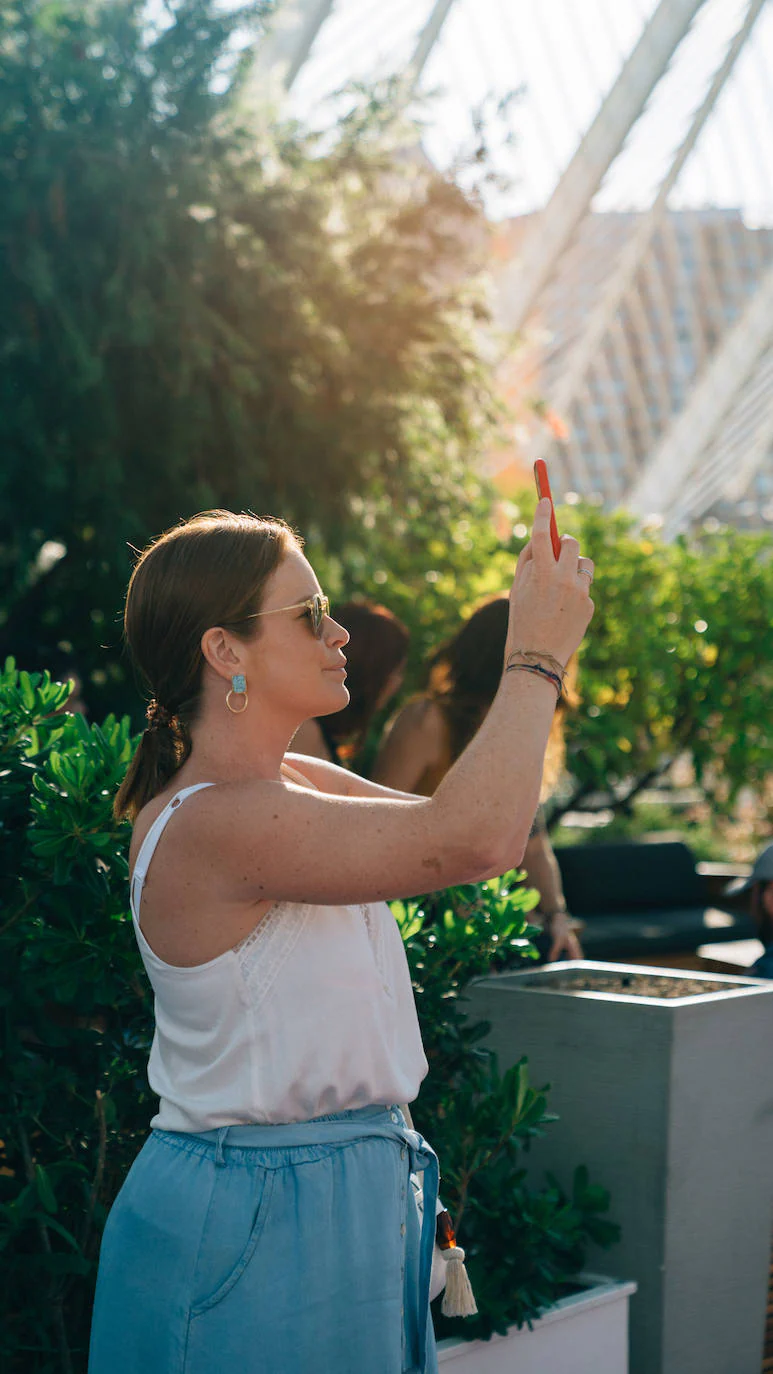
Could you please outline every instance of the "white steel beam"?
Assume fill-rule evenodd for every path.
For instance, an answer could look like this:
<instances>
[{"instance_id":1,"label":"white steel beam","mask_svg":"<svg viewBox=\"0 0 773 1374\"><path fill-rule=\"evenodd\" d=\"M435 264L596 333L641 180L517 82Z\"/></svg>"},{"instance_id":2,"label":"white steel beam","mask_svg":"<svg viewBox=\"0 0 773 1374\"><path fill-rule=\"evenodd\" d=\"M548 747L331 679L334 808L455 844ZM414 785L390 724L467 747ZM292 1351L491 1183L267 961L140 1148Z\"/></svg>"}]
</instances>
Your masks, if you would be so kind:
<instances>
[{"instance_id":1,"label":"white steel beam","mask_svg":"<svg viewBox=\"0 0 773 1374\"><path fill-rule=\"evenodd\" d=\"M431 13L420 34L406 74L408 89L415 91L430 55L440 36L443 26L456 0L435 0Z\"/></svg>"},{"instance_id":2,"label":"white steel beam","mask_svg":"<svg viewBox=\"0 0 773 1374\"><path fill-rule=\"evenodd\" d=\"M251 75L252 88L260 88L267 102L277 101L290 90L308 56L321 27L333 7L333 0L280 0L272 18L265 37L256 47L255 60Z\"/></svg>"},{"instance_id":3,"label":"white steel beam","mask_svg":"<svg viewBox=\"0 0 773 1374\"><path fill-rule=\"evenodd\" d=\"M644 518L651 514L668 515L675 506L684 487L702 456L729 417L744 387L766 351L773 343L773 270L770 266L743 313L728 331L693 388L684 408L679 412L640 476L626 503L634 514ZM759 436L755 443L755 451L760 445Z\"/></svg>"},{"instance_id":4,"label":"white steel beam","mask_svg":"<svg viewBox=\"0 0 773 1374\"><path fill-rule=\"evenodd\" d=\"M664 522L663 532L667 538L675 536L705 515L717 501L736 503L741 500L773 448L773 349L762 358L756 373L727 417L722 429L700 460L699 469L695 470Z\"/></svg>"},{"instance_id":5,"label":"white steel beam","mask_svg":"<svg viewBox=\"0 0 773 1374\"><path fill-rule=\"evenodd\" d=\"M510 330L520 330L608 169L643 110L648 99L705 0L661 0L619 74L543 211L537 216L521 252L510 263L500 279L501 313Z\"/></svg>"},{"instance_id":6,"label":"white steel beam","mask_svg":"<svg viewBox=\"0 0 773 1374\"><path fill-rule=\"evenodd\" d=\"M734 452L732 466L724 469L722 496L729 501L740 501L773 446L773 367L768 366L763 402L756 416L756 422L744 444L742 452Z\"/></svg>"},{"instance_id":7,"label":"white steel beam","mask_svg":"<svg viewBox=\"0 0 773 1374\"><path fill-rule=\"evenodd\" d=\"M733 39L700 104L648 211L641 216L586 323L584 330L571 348L563 364L559 381L550 396L551 406L561 415L567 415L600 351L605 337L612 330L623 300L636 314L638 305L629 293L636 290L636 276L643 264L648 270L650 292L659 292L664 325L673 327L669 302L662 299L662 287L657 268L650 258L649 251L654 236L665 217L668 199L751 33L766 0L751 0L743 22ZM541 432L536 438L532 458L541 457L549 445L549 436ZM677 270L679 265L672 252L672 266ZM631 470L630 481L635 481L635 473ZM679 362L674 356L673 366ZM645 348L645 337L640 342Z\"/></svg>"},{"instance_id":8,"label":"white steel beam","mask_svg":"<svg viewBox=\"0 0 773 1374\"><path fill-rule=\"evenodd\" d=\"M333 8L334 0L280 0L264 40L257 48L252 75L253 88L260 88L268 103L277 103L292 87L309 55L319 31ZM419 35L405 74L406 96L414 92L455 0L434 0L431 12Z\"/></svg>"}]
</instances>

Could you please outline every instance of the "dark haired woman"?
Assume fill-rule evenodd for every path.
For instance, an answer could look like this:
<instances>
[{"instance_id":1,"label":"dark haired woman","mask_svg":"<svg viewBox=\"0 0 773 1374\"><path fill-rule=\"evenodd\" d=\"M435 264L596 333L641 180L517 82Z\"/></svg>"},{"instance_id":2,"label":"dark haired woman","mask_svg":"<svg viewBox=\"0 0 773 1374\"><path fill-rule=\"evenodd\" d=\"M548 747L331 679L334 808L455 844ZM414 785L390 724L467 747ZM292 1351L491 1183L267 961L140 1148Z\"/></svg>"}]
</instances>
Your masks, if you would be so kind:
<instances>
[{"instance_id":1,"label":"dark haired woman","mask_svg":"<svg viewBox=\"0 0 773 1374\"><path fill-rule=\"evenodd\" d=\"M409 632L399 619L383 605L360 599L336 606L336 618L350 636L347 652L347 687L350 699L348 705L335 714L311 719L301 725L291 743L294 752L350 766L364 745L369 727L375 715L386 706L402 685L409 644Z\"/></svg>"},{"instance_id":2,"label":"dark haired woman","mask_svg":"<svg viewBox=\"0 0 773 1374\"><path fill-rule=\"evenodd\" d=\"M438 1180L437 1157L395 1104L412 1101L427 1070L402 940L386 901L497 872L525 847L562 670L590 622L592 564L567 537L558 563L552 556L547 502L538 508L532 542L519 560L512 588L514 636L498 695L482 727L430 799L394 792L323 761L287 753L300 722L346 706L345 631L335 620L297 537L281 522L215 511L173 528L144 551L131 577L125 615L127 644L152 693L147 728L115 804L116 814L135 821L130 856L133 926L155 994L156 1025L148 1076L161 1101L151 1132L109 1214L103 1238L92 1328L90 1374L309 1374L397 1374L438 1368L428 1300ZM423 1173L425 1205L421 1222L409 1179ZM523 659L523 638L538 656Z\"/></svg>"},{"instance_id":3,"label":"dark haired woman","mask_svg":"<svg viewBox=\"0 0 773 1374\"><path fill-rule=\"evenodd\" d=\"M408 702L396 716L384 738L373 771L373 778L383 785L430 797L481 725L497 693L508 636L509 604L507 597L497 597L480 606L453 637L437 650L430 661L428 692ZM539 809L522 861L529 883L541 893L536 915L546 934L542 949L549 960L583 957L576 932L580 925L567 912L559 868ZM577 703L574 685L575 668L573 659L553 720L545 760L543 792L550 792L558 779L564 758L563 725L566 709Z\"/></svg>"}]
</instances>

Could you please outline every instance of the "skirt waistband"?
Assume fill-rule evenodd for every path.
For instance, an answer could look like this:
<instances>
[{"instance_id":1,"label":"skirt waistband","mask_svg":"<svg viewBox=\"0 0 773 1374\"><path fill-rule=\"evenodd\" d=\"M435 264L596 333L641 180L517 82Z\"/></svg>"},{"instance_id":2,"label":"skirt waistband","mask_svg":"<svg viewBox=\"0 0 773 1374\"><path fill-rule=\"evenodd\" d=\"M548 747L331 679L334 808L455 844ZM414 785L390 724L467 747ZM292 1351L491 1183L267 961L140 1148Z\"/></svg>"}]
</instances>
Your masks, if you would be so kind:
<instances>
[{"instance_id":1,"label":"skirt waistband","mask_svg":"<svg viewBox=\"0 0 773 1374\"><path fill-rule=\"evenodd\" d=\"M382 1125L393 1130L395 1126L406 1128L405 1117L398 1106L369 1105L303 1121L286 1123L256 1123L232 1125L190 1134L192 1140L214 1143L220 1150L225 1145L235 1148L289 1148L311 1144L325 1144L357 1138L361 1127Z\"/></svg>"}]
</instances>

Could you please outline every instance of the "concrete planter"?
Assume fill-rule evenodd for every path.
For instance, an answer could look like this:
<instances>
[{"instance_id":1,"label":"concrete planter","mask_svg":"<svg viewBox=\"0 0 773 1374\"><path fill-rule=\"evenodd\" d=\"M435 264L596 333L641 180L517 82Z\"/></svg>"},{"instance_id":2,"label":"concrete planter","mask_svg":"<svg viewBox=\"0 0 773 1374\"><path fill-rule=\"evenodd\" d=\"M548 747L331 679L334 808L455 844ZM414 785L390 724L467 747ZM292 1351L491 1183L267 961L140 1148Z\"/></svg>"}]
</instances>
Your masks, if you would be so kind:
<instances>
[{"instance_id":1,"label":"concrete planter","mask_svg":"<svg viewBox=\"0 0 773 1374\"><path fill-rule=\"evenodd\" d=\"M631 1305L631 1374L759 1374L764 1334L773 1195L773 985L747 978L581 961L479 980L468 989L468 1015L492 1022L487 1043L496 1050L502 1069L527 1054L533 1086L551 1083L550 1108L560 1115L533 1152L530 1168L536 1179L550 1169L567 1185L575 1164L586 1163L593 1179L611 1190L613 1216L622 1226L622 1242L603 1256L603 1266L610 1274L635 1280L639 1290ZM577 983L591 974L603 983L620 974L633 989L649 978L686 979L707 989L677 998L577 990ZM548 986L558 973L567 975L570 987L562 991Z\"/></svg>"},{"instance_id":2,"label":"concrete planter","mask_svg":"<svg viewBox=\"0 0 773 1374\"><path fill-rule=\"evenodd\" d=\"M588 1288L559 1302L534 1323L533 1329L512 1327L505 1336L493 1336L490 1341L444 1340L438 1343L438 1362L443 1374L565 1374L628 1374L628 1303L637 1285L587 1275Z\"/></svg>"}]
</instances>

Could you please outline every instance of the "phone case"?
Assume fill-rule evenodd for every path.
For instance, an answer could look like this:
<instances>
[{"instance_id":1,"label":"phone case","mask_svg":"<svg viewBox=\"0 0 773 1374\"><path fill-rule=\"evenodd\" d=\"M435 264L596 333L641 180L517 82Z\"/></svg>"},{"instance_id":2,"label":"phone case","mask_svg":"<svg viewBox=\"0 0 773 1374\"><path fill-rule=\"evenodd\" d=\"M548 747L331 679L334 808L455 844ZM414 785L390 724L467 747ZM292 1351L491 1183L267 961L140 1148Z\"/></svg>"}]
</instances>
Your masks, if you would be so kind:
<instances>
[{"instance_id":1,"label":"phone case","mask_svg":"<svg viewBox=\"0 0 773 1374\"><path fill-rule=\"evenodd\" d=\"M546 464L544 460L540 459L534 462L534 475L539 499L546 497L551 500L550 533L554 555L557 561L561 550L561 543L558 531L552 495L549 482Z\"/></svg>"}]
</instances>

